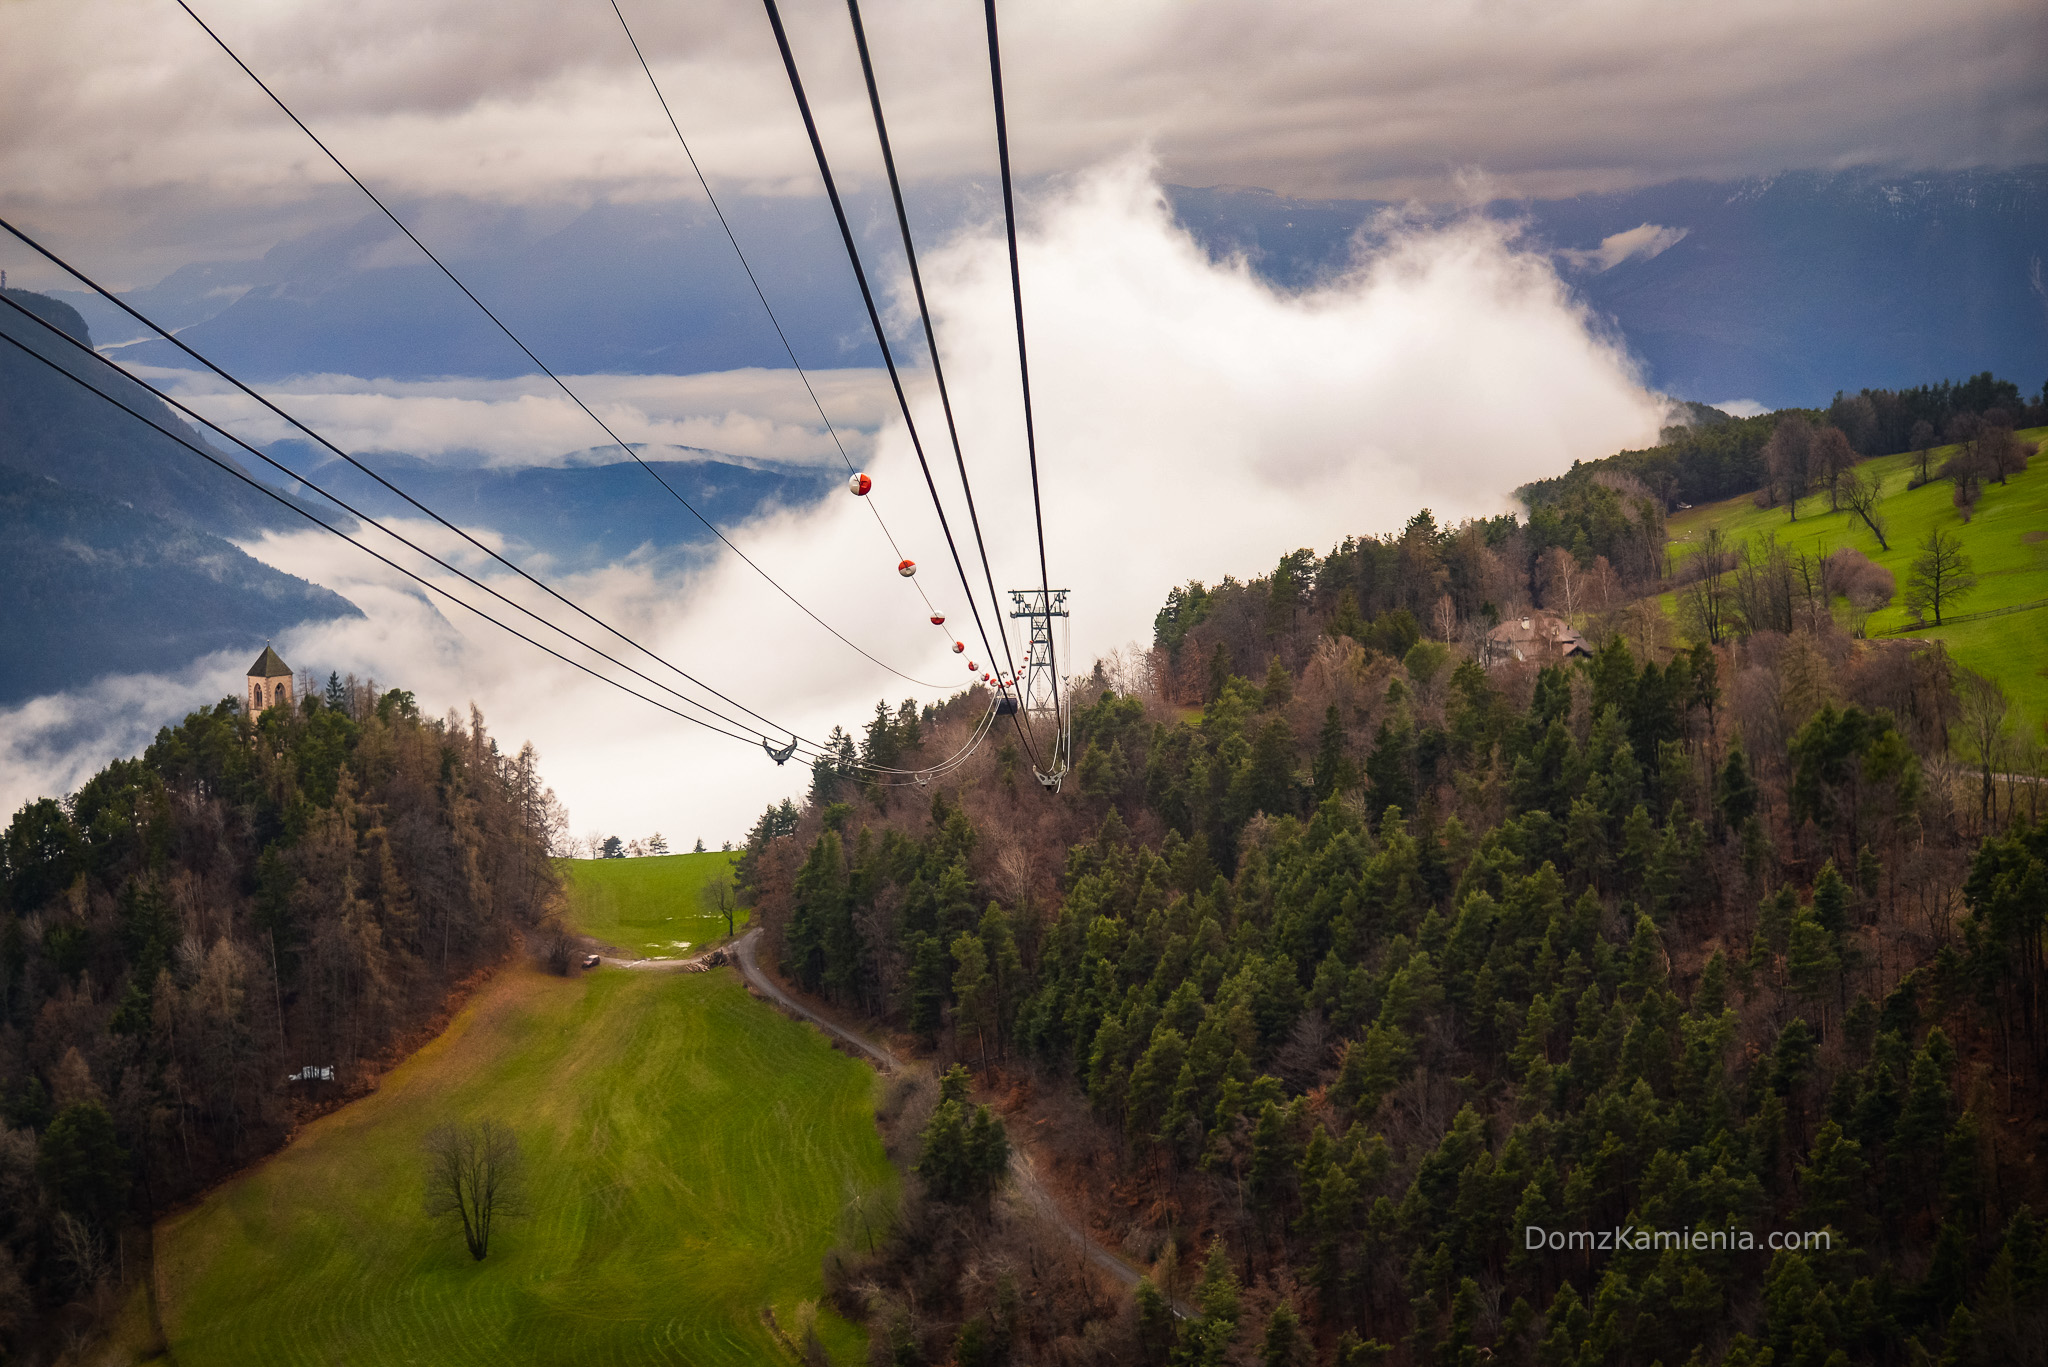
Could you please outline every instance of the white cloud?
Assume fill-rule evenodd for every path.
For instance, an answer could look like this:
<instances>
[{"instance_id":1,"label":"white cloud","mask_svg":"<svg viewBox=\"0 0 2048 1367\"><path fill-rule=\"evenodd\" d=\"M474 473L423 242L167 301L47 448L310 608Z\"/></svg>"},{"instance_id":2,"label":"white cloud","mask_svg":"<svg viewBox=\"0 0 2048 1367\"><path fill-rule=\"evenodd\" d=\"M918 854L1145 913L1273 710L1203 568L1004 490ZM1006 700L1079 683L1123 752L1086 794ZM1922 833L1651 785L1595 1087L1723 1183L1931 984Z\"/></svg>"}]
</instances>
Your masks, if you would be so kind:
<instances>
[{"instance_id":1,"label":"white cloud","mask_svg":"<svg viewBox=\"0 0 2048 1367\"><path fill-rule=\"evenodd\" d=\"M1689 229L1644 223L1635 228L1609 235L1593 250L1562 249L1557 254L1574 266L1605 271L1631 259L1653 259L1687 236Z\"/></svg>"},{"instance_id":2,"label":"white cloud","mask_svg":"<svg viewBox=\"0 0 2048 1367\"><path fill-rule=\"evenodd\" d=\"M1510 228L1474 217L1440 230L1397 231L1347 276L1304 296L1275 293L1240 263L1215 264L1174 225L1145 167L1127 163L1077 180L1026 226L1023 257L1050 562L1055 585L1073 588L1075 662L1143 638L1166 588L1191 577L1258 574L1297 545L1326 549L1346 534L1395 529L1425 503L1447 518L1500 511L1515 484L1655 437L1666 404L1640 387L1629 359L1592 326L1543 256L1517 246ZM919 689L874 667L824 633L730 554L689 571L625 563L564 580L563 590L720 689L810 737L864 720L878 697L933 699L968 681L964 660L947 649L956 632L987 667L901 426L882 424L871 461L878 505L921 573L902 580L865 504L846 495L803 510L773 510L730 534L794 594L873 653L938 686ZM325 534L304 531L249 545L252 555L344 592L368 617L309 629L279 644L294 666L368 674L412 689L427 707L478 705L508 744L532 738L578 829L737 839L765 803L802 790L807 775L663 715L541 655L454 608L431 609L401 580ZM1037 572L1001 235L979 231L928 253L927 281L999 590L1034 583ZM203 662L215 682L110 684L166 714L237 687L240 658ZM960 536L967 522L930 385L913 376L927 448ZM85 769L43 762L37 782L72 782ZM10 758L0 785L9 798L33 786ZM944 633L928 625L920 585L951 619ZM48 704L89 715L100 695ZM405 402L435 397L406 386Z\"/></svg>"},{"instance_id":3,"label":"white cloud","mask_svg":"<svg viewBox=\"0 0 2048 1367\"><path fill-rule=\"evenodd\" d=\"M326 374L295 377L263 388L267 397L349 452L400 451L426 459L452 457L496 467L623 461L602 430L544 375L497 381L470 379L409 382ZM840 455L794 370L750 369L699 375L570 375L564 381L619 435L630 443L689 448L784 465L839 465ZM264 444L300 435L262 406L203 371L137 366L133 370L252 443ZM808 372L814 390L851 458L860 460L892 403L880 370L849 369Z\"/></svg>"},{"instance_id":4,"label":"white cloud","mask_svg":"<svg viewBox=\"0 0 2048 1367\"><path fill-rule=\"evenodd\" d=\"M1753 399L1735 399L1718 402L1711 406L1738 418L1758 417L1772 410L1763 404Z\"/></svg>"}]
</instances>

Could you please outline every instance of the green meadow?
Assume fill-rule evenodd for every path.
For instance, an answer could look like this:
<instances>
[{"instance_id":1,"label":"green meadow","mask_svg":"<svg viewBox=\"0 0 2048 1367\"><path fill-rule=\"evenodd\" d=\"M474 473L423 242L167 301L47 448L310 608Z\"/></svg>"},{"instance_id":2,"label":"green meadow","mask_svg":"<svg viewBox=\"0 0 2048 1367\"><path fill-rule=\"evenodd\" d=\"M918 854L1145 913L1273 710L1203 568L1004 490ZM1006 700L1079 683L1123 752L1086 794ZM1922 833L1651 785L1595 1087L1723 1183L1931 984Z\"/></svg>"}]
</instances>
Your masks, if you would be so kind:
<instances>
[{"instance_id":1,"label":"green meadow","mask_svg":"<svg viewBox=\"0 0 2048 1367\"><path fill-rule=\"evenodd\" d=\"M448 1031L387 1076L377 1092L311 1124L281 1153L157 1226L158 1283L170 1358L179 1364L437 1364L677 1363L696 1367L787 1360L762 1317L768 1307L783 1328L806 1322L822 1292L821 1257L838 1234L850 1196L893 1181L873 1119L874 1074L810 1030L750 998L731 973L683 974L612 970L560 980L523 967L502 973L461 1012ZM511 1125L524 1149L529 1213L500 1227L484 1262L470 1259L456 1226L423 1215L420 1143L443 1120L487 1118ZM816 1311L817 1332L837 1363L864 1361L864 1335L826 1310Z\"/></svg>"},{"instance_id":2,"label":"green meadow","mask_svg":"<svg viewBox=\"0 0 2048 1367\"><path fill-rule=\"evenodd\" d=\"M1771 535L1790 548L1821 554L1847 545L1894 572L1899 590L1891 606L1872 614L1865 627L1870 636L1891 633L1913 621L1902 602L1910 568L1921 541L1936 527L1958 534L1980 581L1976 589L1943 615L1966 615L2048 600L2048 453L2043 453L2005 485L1987 483L1972 519L1966 524L1952 502L1952 484L1942 479L1908 490L1916 462L1911 453L1874 458L1858 465L1861 474L1879 473L1886 492L1879 508L1890 546L1887 552L1853 512L1829 512L1825 493L1804 499L1796 523L1780 508L1760 509L1746 496L1674 514L1669 523L1674 564L1699 545L1710 526L1737 541ZM2048 607L1907 632L1901 639L1940 639L1960 665L1999 681L2020 715L2037 729L2048 721ZM2048 446L2048 427L2020 432L2021 438ZM1952 448L1940 448L1929 462L1936 469Z\"/></svg>"},{"instance_id":3,"label":"green meadow","mask_svg":"<svg viewBox=\"0 0 2048 1367\"><path fill-rule=\"evenodd\" d=\"M571 921L581 932L618 947L627 957L676 958L726 937L726 921L715 905L719 890L732 888L734 852L709 852L635 858L556 861L568 889ZM746 914L743 908L735 912L735 929L745 925Z\"/></svg>"}]
</instances>

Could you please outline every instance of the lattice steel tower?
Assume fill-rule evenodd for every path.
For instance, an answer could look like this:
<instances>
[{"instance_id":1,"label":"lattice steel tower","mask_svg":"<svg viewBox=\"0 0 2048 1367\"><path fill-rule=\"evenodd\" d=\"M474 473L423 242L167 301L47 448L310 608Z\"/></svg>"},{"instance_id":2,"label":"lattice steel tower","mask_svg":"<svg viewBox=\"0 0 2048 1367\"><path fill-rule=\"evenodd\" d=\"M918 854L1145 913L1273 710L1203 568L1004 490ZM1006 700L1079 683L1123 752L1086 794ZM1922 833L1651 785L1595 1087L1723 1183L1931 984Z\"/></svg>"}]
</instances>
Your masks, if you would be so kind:
<instances>
[{"instance_id":1,"label":"lattice steel tower","mask_svg":"<svg viewBox=\"0 0 2048 1367\"><path fill-rule=\"evenodd\" d=\"M1030 619L1030 631L1027 666L1020 691L1021 705L1028 713L1058 715L1060 708L1060 682L1057 676L1052 637L1052 618L1067 618L1066 600L1069 590L1010 590L1013 600L1012 617Z\"/></svg>"}]
</instances>

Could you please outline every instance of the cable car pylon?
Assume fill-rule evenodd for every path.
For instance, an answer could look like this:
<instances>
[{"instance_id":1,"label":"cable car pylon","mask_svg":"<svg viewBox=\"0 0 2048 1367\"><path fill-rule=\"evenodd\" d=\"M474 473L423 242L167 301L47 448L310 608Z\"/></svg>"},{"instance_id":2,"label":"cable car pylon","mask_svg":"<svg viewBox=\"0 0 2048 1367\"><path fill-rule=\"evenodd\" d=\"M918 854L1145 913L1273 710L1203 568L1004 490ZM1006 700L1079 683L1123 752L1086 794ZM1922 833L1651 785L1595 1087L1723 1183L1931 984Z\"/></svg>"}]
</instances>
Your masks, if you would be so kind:
<instances>
[{"instance_id":1,"label":"cable car pylon","mask_svg":"<svg viewBox=\"0 0 2048 1367\"><path fill-rule=\"evenodd\" d=\"M1071 708L1063 705L1063 687L1055 666L1052 619L1068 619L1067 589L1035 588L1009 591L1014 603L1010 616L1030 622L1027 660L1018 696L1022 711L1032 717L1051 716L1056 736L1049 770L1033 769L1041 785L1056 793L1068 768L1071 745Z\"/></svg>"}]
</instances>

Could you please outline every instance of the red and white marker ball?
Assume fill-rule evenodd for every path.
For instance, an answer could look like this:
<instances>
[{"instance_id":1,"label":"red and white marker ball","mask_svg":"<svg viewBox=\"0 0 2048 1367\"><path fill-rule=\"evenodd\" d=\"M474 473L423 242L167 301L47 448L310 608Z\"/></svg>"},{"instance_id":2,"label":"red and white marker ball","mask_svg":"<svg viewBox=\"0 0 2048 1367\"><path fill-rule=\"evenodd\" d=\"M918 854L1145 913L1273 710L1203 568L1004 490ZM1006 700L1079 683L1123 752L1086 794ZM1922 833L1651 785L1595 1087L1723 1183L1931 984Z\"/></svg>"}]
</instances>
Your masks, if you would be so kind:
<instances>
[{"instance_id":1,"label":"red and white marker ball","mask_svg":"<svg viewBox=\"0 0 2048 1367\"><path fill-rule=\"evenodd\" d=\"M897 567L897 572L903 577L908 578L914 576L916 572L916 566L913 560L903 559Z\"/></svg>"},{"instance_id":2,"label":"red and white marker ball","mask_svg":"<svg viewBox=\"0 0 2048 1367\"><path fill-rule=\"evenodd\" d=\"M857 472L850 476L848 484L849 491L856 496L864 496L868 494L873 486L870 477L863 472Z\"/></svg>"}]
</instances>

